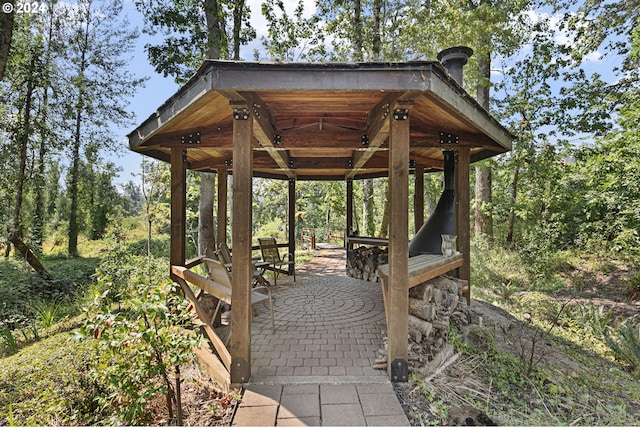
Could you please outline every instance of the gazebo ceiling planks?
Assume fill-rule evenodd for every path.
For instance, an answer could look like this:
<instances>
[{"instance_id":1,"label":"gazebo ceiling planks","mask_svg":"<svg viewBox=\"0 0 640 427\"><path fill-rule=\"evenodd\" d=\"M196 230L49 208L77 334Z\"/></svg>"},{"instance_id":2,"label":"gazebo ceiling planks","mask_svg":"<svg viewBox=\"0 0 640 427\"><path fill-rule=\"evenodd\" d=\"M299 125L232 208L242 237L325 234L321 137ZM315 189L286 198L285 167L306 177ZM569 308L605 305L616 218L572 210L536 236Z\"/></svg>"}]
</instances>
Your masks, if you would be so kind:
<instances>
[{"instance_id":1,"label":"gazebo ceiling planks","mask_svg":"<svg viewBox=\"0 0 640 427\"><path fill-rule=\"evenodd\" d=\"M387 175L389 123L386 119L394 107L405 104L411 107L410 148L409 155L412 168L418 166L429 170L442 168L442 148L470 147L472 162L510 150L513 137L450 77L439 62L379 63L280 63L212 61L205 62L188 83L128 136L131 150L169 162L172 147L186 147L187 168L198 170L229 169L233 150L233 110L244 111L253 115L253 175L281 178L342 180Z\"/></svg>"}]
</instances>

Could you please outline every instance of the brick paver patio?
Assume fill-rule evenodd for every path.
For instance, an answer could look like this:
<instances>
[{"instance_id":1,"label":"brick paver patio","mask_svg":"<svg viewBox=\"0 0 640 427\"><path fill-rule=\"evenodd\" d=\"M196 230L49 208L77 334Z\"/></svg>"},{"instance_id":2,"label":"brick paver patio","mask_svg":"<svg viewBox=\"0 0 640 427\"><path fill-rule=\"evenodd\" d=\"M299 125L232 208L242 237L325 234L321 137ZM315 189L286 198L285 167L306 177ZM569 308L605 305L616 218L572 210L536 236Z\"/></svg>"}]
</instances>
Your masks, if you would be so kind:
<instances>
[{"instance_id":1,"label":"brick paver patio","mask_svg":"<svg viewBox=\"0 0 640 427\"><path fill-rule=\"evenodd\" d=\"M267 308L259 307L252 323L252 376L233 421L233 425L409 425L385 371L374 370L371 366L382 343L382 332L386 325L380 285L350 278L345 275L345 251L341 249L319 249L314 258L297 271L297 282L293 284L292 278L280 279L273 293L276 330L273 335Z\"/></svg>"}]
</instances>

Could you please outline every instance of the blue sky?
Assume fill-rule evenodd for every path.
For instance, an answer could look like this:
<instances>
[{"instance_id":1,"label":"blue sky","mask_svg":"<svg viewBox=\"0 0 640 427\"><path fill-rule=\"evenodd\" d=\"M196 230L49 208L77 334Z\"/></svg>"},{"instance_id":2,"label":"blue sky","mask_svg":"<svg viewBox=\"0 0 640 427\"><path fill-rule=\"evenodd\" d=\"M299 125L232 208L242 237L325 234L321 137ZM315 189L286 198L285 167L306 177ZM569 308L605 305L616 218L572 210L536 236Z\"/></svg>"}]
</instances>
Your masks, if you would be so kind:
<instances>
[{"instance_id":1,"label":"blue sky","mask_svg":"<svg viewBox=\"0 0 640 427\"><path fill-rule=\"evenodd\" d=\"M131 71L139 77L148 77L145 87L139 90L132 98L129 108L135 115L136 126L150 116L162 104L179 89L179 85L175 83L171 77L165 78L155 72L153 68L149 63L144 49L144 45L154 40L150 35L141 34L135 51L132 56L136 59L131 63ZM140 178L131 174L139 174L142 155L129 150L126 135L136 127L113 130L119 135L117 140L121 142L116 154L110 155L106 158L123 169L115 183L125 183L131 180L138 183ZM265 34L265 20L261 13L261 4L263 0L248 0L247 3L251 9L252 15L251 22L257 32L257 38L248 45L241 48L241 57L245 60L252 60L254 50L263 48L259 38ZM131 24L142 30L143 23L141 14L137 11L132 1L125 1L125 12ZM293 11L298 1L284 0L285 5ZM308 5L307 10L311 11L315 0L304 0Z\"/></svg>"}]
</instances>

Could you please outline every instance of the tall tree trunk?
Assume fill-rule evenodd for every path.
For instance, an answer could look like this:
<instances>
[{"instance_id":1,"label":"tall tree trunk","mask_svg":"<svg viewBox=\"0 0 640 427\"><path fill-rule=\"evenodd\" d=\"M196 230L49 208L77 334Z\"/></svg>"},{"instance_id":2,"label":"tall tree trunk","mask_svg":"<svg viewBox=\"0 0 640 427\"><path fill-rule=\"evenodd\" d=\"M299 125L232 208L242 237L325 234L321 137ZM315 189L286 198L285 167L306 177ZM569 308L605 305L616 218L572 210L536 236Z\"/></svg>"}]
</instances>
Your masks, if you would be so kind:
<instances>
[{"instance_id":1,"label":"tall tree trunk","mask_svg":"<svg viewBox=\"0 0 640 427\"><path fill-rule=\"evenodd\" d=\"M71 200L69 216L68 239L68 255L72 257L79 256L77 247L79 230L78 223L78 193L79 171L80 155L82 115L82 102L80 101L77 108L74 141L72 155L72 163L69 187L71 194Z\"/></svg>"},{"instance_id":2,"label":"tall tree trunk","mask_svg":"<svg viewBox=\"0 0 640 427\"><path fill-rule=\"evenodd\" d=\"M385 190L384 211L379 234L379 237L384 238L388 238L390 215L390 193L389 182L387 178L385 185Z\"/></svg>"},{"instance_id":3,"label":"tall tree trunk","mask_svg":"<svg viewBox=\"0 0 640 427\"><path fill-rule=\"evenodd\" d=\"M47 128L49 108L48 101L50 85L47 83L44 88L42 100L40 108L40 118L42 125L40 128L40 143L38 155L38 172L35 180L36 184L36 193L34 226L33 239L36 251L42 252L43 247L45 215L44 205L46 192L45 189L45 179L47 148L47 144L49 137L49 133ZM49 14L49 20L47 42L47 50L45 56L45 69L50 70L54 27L54 15L52 10Z\"/></svg>"},{"instance_id":4,"label":"tall tree trunk","mask_svg":"<svg viewBox=\"0 0 640 427\"><path fill-rule=\"evenodd\" d=\"M218 0L205 0L204 3L205 16L207 25L208 38L207 55L207 59L220 59L220 48L222 44L222 39L219 15L220 8Z\"/></svg>"},{"instance_id":5,"label":"tall tree trunk","mask_svg":"<svg viewBox=\"0 0 640 427\"><path fill-rule=\"evenodd\" d=\"M374 208L375 206L373 194L373 179L365 179L363 182L363 198L362 233L366 233L367 236L375 236L375 227ZM372 52L373 60L380 60L381 38L380 30L382 0L375 0L373 14L374 22L373 29ZM356 1L357 8L354 12L354 23L358 24L356 35L356 48L359 48L360 56L359 60L362 60L363 38L361 11L361 6L360 1ZM385 204L385 214L388 214L387 209L389 205ZM388 225L385 229L388 229Z\"/></svg>"},{"instance_id":6,"label":"tall tree trunk","mask_svg":"<svg viewBox=\"0 0 640 427\"><path fill-rule=\"evenodd\" d=\"M365 179L362 186L363 190L362 229L361 227L362 232L367 236L373 236L375 233L374 204L373 195L373 179Z\"/></svg>"},{"instance_id":7,"label":"tall tree trunk","mask_svg":"<svg viewBox=\"0 0 640 427\"><path fill-rule=\"evenodd\" d=\"M12 40L15 14L15 8L13 7L11 13L0 13L0 81L2 81L4 76L9 55ZM16 0L3 1L3 4L8 4L14 6Z\"/></svg>"},{"instance_id":8,"label":"tall tree trunk","mask_svg":"<svg viewBox=\"0 0 640 427\"><path fill-rule=\"evenodd\" d=\"M520 161L520 156L518 155L518 151L514 151L514 171L510 187L510 201L511 205L509 211L507 230L505 241L505 245L509 246L513 244L516 217L515 219L515 213L517 198L517 193L519 177ZM519 128L519 136L517 141L522 141L524 137L525 127L528 121L524 112L522 112L522 119Z\"/></svg>"},{"instance_id":9,"label":"tall tree trunk","mask_svg":"<svg viewBox=\"0 0 640 427\"><path fill-rule=\"evenodd\" d=\"M511 184L510 185L510 200L511 206L509 212L508 220L507 231L505 242L507 246L512 245L514 239L515 217L515 208L517 196L517 189L519 174L519 166L517 163L515 166Z\"/></svg>"},{"instance_id":10,"label":"tall tree trunk","mask_svg":"<svg viewBox=\"0 0 640 427\"><path fill-rule=\"evenodd\" d=\"M12 228L13 226L12 234L16 235L18 238L22 238L22 227L21 220L24 186L26 171L28 145L31 132L31 107L33 99L34 85L33 77L35 66L35 59L32 55L30 63L30 76L27 82L27 88L25 96L23 123L22 124L19 136L19 144L20 154L14 210L14 214ZM7 247L9 250L9 245L7 242Z\"/></svg>"},{"instance_id":11,"label":"tall tree trunk","mask_svg":"<svg viewBox=\"0 0 640 427\"><path fill-rule=\"evenodd\" d=\"M362 16L362 7L361 0L354 0L353 11L353 22L354 40L353 38L354 46L354 61L363 61L363 39Z\"/></svg>"},{"instance_id":12,"label":"tall tree trunk","mask_svg":"<svg viewBox=\"0 0 640 427\"><path fill-rule=\"evenodd\" d=\"M475 235L486 235L490 240L493 236L492 215L490 207L492 200L492 171L490 166L486 164L484 165L476 166L476 184ZM488 111L490 106L489 102L490 90L490 53L482 52L478 56L478 69L480 78L476 92L476 96L479 103ZM488 42L483 46L491 46Z\"/></svg>"},{"instance_id":13,"label":"tall tree trunk","mask_svg":"<svg viewBox=\"0 0 640 427\"><path fill-rule=\"evenodd\" d=\"M434 195L430 194L428 194L426 198L427 212L427 217L433 213L434 212L437 205L437 199Z\"/></svg>"},{"instance_id":14,"label":"tall tree trunk","mask_svg":"<svg viewBox=\"0 0 640 427\"><path fill-rule=\"evenodd\" d=\"M211 173L201 173L198 227L198 253L208 257L212 257L216 248L216 242L214 222L214 212L215 186L216 176ZM221 54L220 48L222 43L222 38L221 25L219 17L220 6L217 0L205 0L205 16L207 24L208 36L208 46L207 55L209 59L219 59ZM234 35L234 58L237 53L239 59L239 40L244 2L243 0L237 0L233 11L234 23L233 33Z\"/></svg>"},{"instance_id":15,"label":"tall tree trunk","mask_svg":"<svg viewBox=\"0 0 640 427\"><path fill-rule=\"evenodd\" d=\"M373 38L372 43L373 61L380 61L381 47L381 41L382 37L381 33L382 7L382 0L374 0L373 9L374 20L373 25Z\"/></svg>"},{"instance_id":16,"label":"tall tree trunk","mask_svg":"<svg viewBox=\"0 0 640 427\"><path fill-rule=\"evenodd\" d=\"M240 40L242 25L242 20L244 12L245 0L235 0L234 4L233 17L233 60L240 60L240 48L241 44Z\"/></svg>"},{"instance_id":17,"label":"tall tree trunk","mask_svg":"<svg viewBox=\"0 0 640 427\"><path fill-rule=\"evenodd\" d=\"M79 172L82 122L83 121L84 101L85 92L84 88L85 82L84 74L88 66L86 57L89 43L90 17L87 16L81 47L82 51L78 71L78 99L75 111L76 115L72 156L72 162L70 182L71 202L69 216L68 239L68 256L75 257L79 256L77 247L79 230L78 223L78 192Z\"/></svg>"},{"instance_id":18,"label":"tall tree trunk","mask_svg":"<svg viewBox=\"0 0 640 427\"><path fill-rule=\"evenodd\" d=\"M214 217L213 211L214 207L215 189L216 176L211 173L203 173L201 175L200 189L199 212L198 237L198 251L199 255L204 255L208 257L212 257L215 251L216 244L215 240Z\"/></svg>"},{"instance_id":19,"label":"tall tree trunk","mask_svg":"<svg viewBox=\"0 0 640 427\"><path fill-rule=\"evenodd\" d=\"M44 210L45 184L46 148L46 138L45 131L42 129L40 137L40 143L38 155L38 170L36 180L36 193L34 226L33 237L34 245L37 251L41 252L43 248L44 224ZM43 104L46 111L47 106L47 101L48 89L45 88Z\"/></svg>"},{"instance_id":20,"label":"tall tree trunk","mask_svg":"<svg viewBox=\"0 0 640 427\"><path fill-rule=\"evenodd\" d=\"M490 209L491 197L492 179L490 166L486 164L482 165L476 166L476 175L475 192L476 196L475 217L475 235L478 236L483 235L491 238L493 235L491 207Z\"/></svg>"}]
</instances>

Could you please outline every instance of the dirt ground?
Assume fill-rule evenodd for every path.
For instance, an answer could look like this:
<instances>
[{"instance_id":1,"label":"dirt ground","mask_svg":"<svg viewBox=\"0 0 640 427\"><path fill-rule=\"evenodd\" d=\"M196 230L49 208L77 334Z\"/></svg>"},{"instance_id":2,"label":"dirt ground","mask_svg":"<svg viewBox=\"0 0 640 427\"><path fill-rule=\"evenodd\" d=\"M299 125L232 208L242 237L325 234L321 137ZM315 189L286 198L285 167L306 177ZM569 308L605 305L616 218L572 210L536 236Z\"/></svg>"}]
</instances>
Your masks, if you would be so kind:
<instances>
[{"instance_id":1,"label":"dirt ground","mask_svg":"<svg viewBox=\"0 0 640 427\"><path fill-rule=\"evenodd\" d=\"M624 407L626 412L615 423L627 424L631 420L640 420L640 403L631 395L626 395L624 381L635 381L627 375L617 385L612 361L603 359L584 348L578 348L570 343L534 328L526 315L520 320L501 308L484 301L473 300L471 305L463 308L463 315L470 324L461 328L460 339L477 351L475 356L465 356L455 353L452 348L429 366L416 366L412 368L413 375L408 383L396 384L396 391L412 425L445 425L454 423L451 414L452 408L466 410L482 407L496 419L486 418L490 422L467 425L555 424L559 423L594 424L609 424L617 418L606 418L612 407ZM579 281L580 289L568 289L551 296L560 305L590 305L603 308L604 313L611 310L614 316L629 317L640 320L640 299L637 293L629 292L627 268L617 266L605 274L593 274L577 271L584 280ZM559 396L557 401L549 402L544 395L535 391L535 387L514 388L512 396L501 396L483 374L488 359L482 357L491 347L522 360L530 360L534 366L544 366L546 372L552 373L546 385ZM585 397L584 387L576 386L583 377L604 382L601 390L594 390L593 395ZM516 298L528 298L527 292L521 292Z\"/></svg>"}]
</instances>

